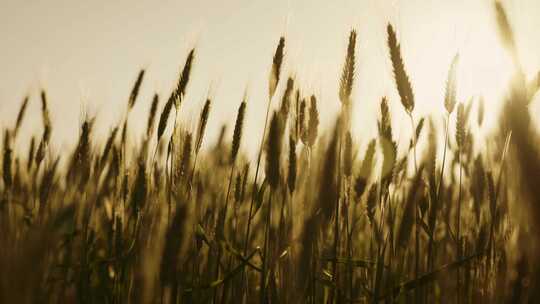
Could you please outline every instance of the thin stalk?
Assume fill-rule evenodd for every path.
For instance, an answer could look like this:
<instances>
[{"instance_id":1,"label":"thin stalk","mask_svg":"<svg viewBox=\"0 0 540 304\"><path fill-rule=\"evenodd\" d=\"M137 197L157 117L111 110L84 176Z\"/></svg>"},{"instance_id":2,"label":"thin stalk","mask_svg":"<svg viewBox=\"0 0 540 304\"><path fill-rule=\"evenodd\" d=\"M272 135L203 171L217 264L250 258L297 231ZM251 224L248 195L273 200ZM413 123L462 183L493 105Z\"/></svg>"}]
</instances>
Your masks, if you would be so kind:
<instances>
[{"instance_id":1,"label":"thin stalk","mask_svg":"<svg viewBox=\"0 0 540 304\"><path fill-rule=\"evenodd\" d=\"M458 201L457 212L456 225L457 225L456 229L457 251L458 260L462 259L461 258L461 246L460 225L461 209L462 187L462 175L461 154L461 150L459 147L458 154L459 176L459 188ZM457 302L460 303L460 294L461 288L460 283L460 268L458 267L456 272L457 276L456 278L457 288Z\"/></svg>"},{"instance_id":2,"label":"thin stalk","mask_svg":"<svg viewBox=\"0 0 540 304\"><path fill-rule=\"evenodd\" d=\"M439 177L439 182L437 186L435 202L432 203L432 209L434 204L440 207L440 198L443 181L447 148L448 140L449 117L449 113L446 118L445 127L445 137L443 155L441 170ZM434 240L433 231L431 231L429 236L428 247L427 267L428 271L432 271L433 267L434 260L433 251ZM429 294L429 286L432 284L428 284L428 292Z\"/></svg>"},{"instance_id":3,"label":"thin stalk","mask_svg":"<svg viewBox=\"0 0 540 304\"><path fill-rule=\"evenodd\" d=\"M285 194L282 198L282 203L280 209L280 216L278 224L277 245L278 250L278 254L281 254L281 248L285 248L285 245L288 241L283 237L285 225L285 208L287 201L288 194ZM279 258L277 264L278 271L280 275L280 290L286 290L285 287L286 280L285 277L285 273L284 269L283 264ZM282 301L286 303L286 296L284 296ZM286 295L285 291L283 294Z\"/></svg>"},{"instance_id":4,"label":"thin stalk","mask_svg":"<svg viewBox=\"0 0 540 304\"><path fill-rule=\"evenodd\" d=\"M338 173L336 177L337 179L337 184L338 194L336 198L335 214L334 233L334 242L333 246L334 252L334 259L332 263L332 272L336 286L339 286L339 277L337 261L339 252L339 242L340 238L339 229L339 211L341 188L341 160L342 162L341 155L342 145L340 139L339 143L338 156ZM331 288L330 295L330 303L334 303L334 298L335 290ZM339 302L340 294L339 296L339 289L337 297Z\"/></svg>"},{"instance_id":5,"label":"thin stalk","mask_svg":"<svg viewBox=\"0 0 540 304\"><path fill-rule=\"evenodd\" d=\"M348 290L349 288L348 296L349 300L353 298L353 274L354 276L351 260L352 262L352 256L351 235L352 233L349 221L350 207L351 200L350 199L351 182L350 177L346 180L347 187L346 185L346 191L347 203L346 201L347 216L345 219L346 223L347 245L348 265L347 263L348 269ZM354 223L354 211L351 216L351 222Z\"/></svg>"},{"instance_id":6,"label":"thin stalk","mask_svg":"<svg viewBox=\"0 0 540 304\"><path fill-rule=\"evenodd\" d=\"M260 303L266 303L267 298L266 283L266 274L268 271L268 261L270 238L271 219L272 207L272 201L273 191L269 194L268 208L266 216L266 224L265 231L264 246L262 260L262 270L260 284Z\"/></svg>"},{"instance_id":7,"label":"thin stalk","mask_svg":"<svg viewBox=\"0 0 540 304\"><path fill-rule=\"evenodd\" d=\"M165 166L166 178L168 178L168 183L167 181L168 188L167 201L168 207L167 224L171 223L170 222L172 210L172 167L173 163L172 158L174 142L173 140L173 136L171 136L169 143L171 149L167 154ZM171 162L169 164L169 158L171 158Z\"/></svg>"},{"instance_id":8,"label":"thin stalk","mask_svg":"<svg viewBox=\"0 0 540 304\"><path fill-rule=\"evenodd\" d=\"M166 165L167 165L170 155L169 177L169 183L168 204L168 216L167 223L169 224L172 214L172 205L173 183L174 161L174 135L176 131L177 125L178 111L175 107L175 117L173 131L171 135L170 143L171 149L166 161Z\"/></svg>"},{"instance_id":9,"label":"thin stalk","mask_svg":"<svg viewBox=\"0 0 540 304\"><path fill-rule=\"evenodd\" d=\"M420 236L418 224L418 200L415 200L414 203L414 279L417 279L420 272ZM415 173L418 174L418 165L416 161L416 144L417 140L416 135L416 130L414 124L414 119L412 113L409 113L409 117L411 121L411 126L413 143L413 147L414 169ZM417 304L419 301L419 290L415 288L414 295L414 300Z\"/></svg>"},{"instance_id":10,"label":"thin stalk","mask_svg":"<svg viewBox=\"0 0 540 304\"><path fill-rule=\"evenodd\" d=\"M230 173L225 202L224 213L223 218L225 224L226 222L228 206L228 202L234 173L236 163L235 160L232 164ZM219 250L218 253L218 257L216 267L216 275L215 280L219 279L219 269L221 257L221 250ZM213 303L217 303L217 298L218 288L214 288L214 294ZM224 297L226 292L224 286L221 302L223 303L224 299L222 298ZM222 233L225 234L225 225L224 223L223 231Z\"/></svg>"},{"instance_id":11,"label":"thin stalk","mask_svg":"<svg viewBox=\"0 0 540 304\"><path fill-rule=\"evenodd\" d=\"M512 132L510 131L506 138L502 156L501 159L501 165L499 169L496 186L494 198L494 203L496 207L498 199L501 185L502 178L502 174L506 172L505 167L506 169L506 157L511 138ZM496 214L493 214L491 219L489 236L487 250L487 266L488 270L486 272L486 277L485 281L488 282L487 278L489 269L490 269L493 262L493 255L494 229L495 221L494 221Z\"/></svg>"},{"instance_id":12,"label":"thin stalk","mask_svg":"<svg viewBox=\"0 0 540 304\"><path fill-rule=\"evenodd\" d=\"M257 161L257 163L253 185L251 198L247 224L245 237L244 242L243 254L246 255L249 243L249 238L251 227L253 207L254 205L255 193L257 190L257 180L260 167L260 163L264 146L264 142L265 140L269 114L272 99L273 98L269 97L265 117L265 121L263 131L263 135L261 139ZM241 287L244 285L245 275L245 271L242 271Z\"/></svg>"},{"instance_id":13,"label":"thin stalk","mask_svg":"<svg viewBox=\"0 0 540 304\"><path fill-rule=\"evenodd\" d=\"M412 113L409 113L408 115L410 119L412 130L413 148L413 156L415 168L415 171L417 174L418 170L416 154L416 145L417 141L414 120Z\"/></svg>"},{"instance_id":14,"label":"thin stalk","mask_svg":"<svg viewBox=\"0 0 540 304\"><path fill-rule=\"evenodd\" d=\"M256 191L258 175L260 167L260 163L262 155L268 122L269 113L271 104L271 98L269 98L266 111L264 128L263 129L263 135L261 139L257 161L257 163L254 180L253 185L253 189L252 196L250 204L250 209L246 231L246 234L244 248L244 255L246 255L248 244L250 231L251 221L252 208L254 203L254 197L253 193Z\"/></svg>"},{"instance_id":15,"label":"thin stalk","mask_svg":"<svg viewBox=\"0 0 540 304\"><path fill-rule=\"evenodd\" d=\"M190 200L192 191L192 184L196 168L199 152L200 151L196 151L194 161L193 168L190 175L189 180L186 186L188 189L188 201Z\"/></svg>"},{"instance_id":16,"label":"thin stalk","mask_svg":"<svg viewBox=\"0 0 540 304\"><path fill-rule=\"evenodd\" d=\"M419 233L418 216L418 202L419 201L415 200L414 206L415 230L415 243L414 270L414 278L417 279L419 275L419 259L420 255L419 251L420 247ZM412 134L413 145L413 156L415 169L415 173L418 174L418 168L416 154L416 147L417 141L414 120L412 113L408 113L410 118ZM415 302L418 303L419 301L419 293L417 289L415 289L414 296Z\"/></svg>"},{"instance_id":17,"label":"thin stalk","mask_svg":"<svg viewBox=\"0 0 540 304\"><path fill-rule=\"evenodd\" d=\"M440 205L440 199L444 173L445 168L445 164L448 140L449 117L449 115L448 115L446 120L445 127L445 139L444 146L442 163L441 170L439 177L439 182L437 186L437 191L436 200L435 204ZM428 261L429 259L428 265L428 269L431 271L433 267L433 258L432 254L433 250L433 235L430 235L430 240L428 244Z\"/></svg>"},{"instance_id":18,"label":"thin stalk","mask_svg":"<svg viewBox=\"0 0 540 304\"><path fill-rule=\"evenodd\" d=\"M445 167L445 162L447 149L448 139L449 120L449 116L448 114L446 121L445 136L445 140L443 153L443 157L441 171L439 178L439 183L437 187L437 203L439 203L440 199L442 185Z\"/></svg>"},{"instance_id":19,"label":"thin stalk","mask_svg":"<svg viewBox=\"0 0 540 304\"><path fill-rule=\"evenodd\" d=\"M229 197L233 178L236 165L236 162L233 162L231 169L226 197L225 204L225 210L224 219L225 223L226 223L228 207ZM229 284L227 281L224 285L223 290L221 301L221 303L225 303L225 302L227 295ZM230 267L231 260L229 260L229 264L228 266ZM222 233L225 233L225 226L224 227L224 232ZM229 271L229 268L225 270Z\"/></svg>"},{"instance_id":20,"label":"thin stalk","mask_svg":"<svg viewBox=\"0 0 540 304\"><path fill-rule=\"evenodd\" d=\"M294 220L294 191L290 194L289 201L289 211L290 235L288 235L287 241L289 244L289 256L288 260L289 260L290 271L288 274L291 285L296 281L296 270L294 262L295 255L294 250L294 224L293 226ZM289 302L290 298L287 298L287 302ZM284 273L287 271L283 271Z\"/></svg>"}]
</instances>

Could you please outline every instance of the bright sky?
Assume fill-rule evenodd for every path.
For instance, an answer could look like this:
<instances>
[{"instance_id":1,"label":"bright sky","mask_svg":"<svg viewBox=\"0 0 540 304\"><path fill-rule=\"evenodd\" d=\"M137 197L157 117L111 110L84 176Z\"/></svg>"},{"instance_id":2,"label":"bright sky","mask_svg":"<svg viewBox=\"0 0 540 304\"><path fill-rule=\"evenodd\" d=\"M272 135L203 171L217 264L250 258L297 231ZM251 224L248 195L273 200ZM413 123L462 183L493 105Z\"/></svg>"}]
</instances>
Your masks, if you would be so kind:
<instances>
[{"instance_id":1,"label":"bright sky","mask_svg":"<svg viewBox=\"0 0 540 304\"><path fill-rule=\"evenodd\" d=\"M356 83L354 89L355 117L354 130L358 141L365 144L375 133L380 97L388 95L396 124L396 136L404 138L411 132L391 77L391 69L386 42L386 24L391 21L397 29L407 70L411 76L416 98L415 116L434 113L439 120L443 113L444 85L450 62L457 51L461 54L458 94L462 100L471 95L485 95L487 124L493 124L499 100L509 76L510 60L499 44L491 0L397 0L391 1L369 0L341 1L314 0L288 1L238 0L218 1L202 0L120 1L0 0L0 34L2 38L0 62L0 125L12 125L23 97L30 93L31 102L23 130L23 136L41 133L38 92L42 86L48 91L53 122L53 141L59 150L76 139L83 112L98 115L97 131L101 136L123 115L128 96L139 69L145 67L147 72L131 123L135 135L144 128L151 97L156 91L167 98L189 49L196 46L196 61L181 115L182 122L193 127L210 86L214 100L208 130L212 141L224 121L232 124L246 86L250 96L243 147L251 152L258 145L263 124L270 65L280 35L286 35L286 55L283 79L293 73L306 94L318 94L323 125L328 125L339 107L337 88L350 28L358 30ZM504 2L516 34L521 59L530 76L540 68L540 0L514 0ZM281 98L282 85L276 97Z\"/></svg>"}]
</instances>

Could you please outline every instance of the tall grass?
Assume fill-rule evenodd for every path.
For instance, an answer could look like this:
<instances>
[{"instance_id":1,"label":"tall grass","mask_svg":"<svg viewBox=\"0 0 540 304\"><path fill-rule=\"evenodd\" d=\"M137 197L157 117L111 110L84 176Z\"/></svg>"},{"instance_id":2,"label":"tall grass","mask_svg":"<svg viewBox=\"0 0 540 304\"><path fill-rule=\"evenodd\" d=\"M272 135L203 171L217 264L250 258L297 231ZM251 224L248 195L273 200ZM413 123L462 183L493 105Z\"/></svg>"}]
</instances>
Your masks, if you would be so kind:
<instances>
[{"instance_id":1,"label":"tall grass","mask_svg":"<svg viewBox=\"0 0 540 304\"><path fill-rule=\"evenodd\" d=\"M158 94L152 97L142 141L130 141L128 119L142 87L145 70L140 71L128 99L124 116L103 139L94 137L95 117L83 117L77 144L71 151L51 149L52 113L45 90L40 91L42 133L33 136L23 154L19 129L31 119L24 117L35 96L27 95L12 126L3 125L0 195L0 303L68 302L95 303L371 303L385 302L448 303L538 302L540 298L539 222L540 136L528 108L539 86L536 78L528 82L520 64L517 41L503 6L497 2L494 8L503 44L514 60L515 70L497 128L483 138L473 129L484 128L484 98L478 98L476 120L471 118L472 103L458 100L458 54L451 62L446 83L439 84L446 96L440 102L442 112L414 121L414 90L394 27L387 25L387 44L399 101L381 97L377 124L378 134L373 138L360 138L350 131L355 84L357 31L351 30L335 101L343 106L330 130L321 130L319 96L306 94L298 80L289 76L281 89L286 38L280 38L270 67L266 113L257 158L251 161L244 153L241 142L257 140L243 136L248 96L241 100L231 138L224 124L216 143L204 141L214 100L207 96L193 131L177 116L185 99L196 51L191 49L169 98L160 106ZM391 103L401 104L409 118L412 130L409 146L399 149L392 124ZM176 117L170 137L166 135L173 105ZM456 128L449 128L450 116L456 111ZM439 138L443 142L442 159L437 159ZM272 101L278 95L282 101L275 112ZM445 119L440 130L435 122L441 114ZM379 101L362 100L357 107Z\"/></svg>"}]
</instances>

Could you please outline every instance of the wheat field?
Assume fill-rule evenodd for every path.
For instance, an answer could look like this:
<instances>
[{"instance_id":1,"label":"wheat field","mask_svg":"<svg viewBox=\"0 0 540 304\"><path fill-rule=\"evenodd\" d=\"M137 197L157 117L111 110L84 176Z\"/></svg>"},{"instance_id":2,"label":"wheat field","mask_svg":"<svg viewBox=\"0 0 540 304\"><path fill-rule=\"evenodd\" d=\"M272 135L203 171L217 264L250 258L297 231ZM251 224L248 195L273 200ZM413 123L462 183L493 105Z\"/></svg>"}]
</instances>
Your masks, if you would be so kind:
<instances>
[{"instance_id":1,"label":"wheat field","mask_svg":"<svg viewBox=\"0 0 540 304\"><path fill-rule=\"evenodd\" d=\"M130 120L131 110L146 101L138 99L140 88L146 84L145 70L140 70L128 99L123 118L112 126L107 139L94 136L95 117L87 115L80 126L78 142L71 150L54 150L49 141L54 130L45 87L38 95L24 98L14 125L3 128L0 192L0 303L454 303L535 303L540 300L540 132L536 128L528 107L540 86L540 78L527 79L520 61L515 36L502 4L493 4L501 43L513 59L514 72L496 128L484 137L474 131L483 128L485 111L491 111L481 98L458 100L460 56L456 54L448 70L444 100L437 101L445 108L444 124L439 125L434 117L416 115L414 89L398 38L399 28L389 23L386 29L386 48L399 101L382 96L378 100L364 101L378 104L377 133L362 150L351 130L353 99L351 93L356 83L357 32L351 29L339 79L339 112L331 128L324 130L319 124L319 113L325 109L316 95L306 93L296 79L282 71L287 45L286 37L279 37L269 71L267 101L251 101L247 92L235 105L238 116L220 129L217 141L206 141L207 123L212 119L212 98L208 96L193 128L178 118L189 86L192 67L197 64L197 48L187 54L174 90L166 97L154 95L146 121ZM243 138L246 109L254 102L264 102L267 116L258 118L265 128L258 138ZM389 103L399 103L407 117L412 136L405 147L398 147ZM42 130L27 143L20 143L19 129L30 120L42 124ZM130 125L143 123L146 131L136 140L130 140ZM246 141L257 142L257 157L250 159L243 150ZM33 102L41 106L41 117L24 117L27 109Z\"/></svg>"}]
</instances>

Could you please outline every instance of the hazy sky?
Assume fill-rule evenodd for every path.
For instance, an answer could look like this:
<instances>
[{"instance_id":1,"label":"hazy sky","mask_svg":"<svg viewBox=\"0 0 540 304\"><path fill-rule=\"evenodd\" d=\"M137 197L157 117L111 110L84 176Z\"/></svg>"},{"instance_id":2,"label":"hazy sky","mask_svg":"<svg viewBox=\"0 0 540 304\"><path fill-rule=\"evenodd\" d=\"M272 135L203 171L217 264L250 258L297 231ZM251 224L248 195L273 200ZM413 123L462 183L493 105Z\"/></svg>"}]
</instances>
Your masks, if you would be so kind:
<instances>
[{"instance_id":1,"label":"hazy sky","mask_svg":"<svg viewBox=\"0 0 540 304\"><path fill-rule=\"evenodd\" d=\"M250 96L243 147L252 149L259 141L263 123L271 59L280 35L286 36L286 56L283 77L294 74L305 94L318 94L323 124L328 124L339 106L337 87L350 28L358 30L356 81L354 91L356 139L363 144L375 133L380 97L389 96L395 120L404 127L396 129L396 136L404 138L409 129L392 80L386 40L386 24L391 21L397 29L406 66L412 79L417 103L415 116L435 113L438 120L442 117L444 85L449 65L455 53L460 51L459 96L484 95L488 104L487 120L492 122L510 70L510 60L501 48L495 29L491 0L419 0L385 1L380 0L328 1L199 0L195 1L118 1L0 0L0 68L0 125L12 125L22 98L30 93L31 102L23 132L26 137L41 132L38 92L42 86L48 91L53 121L53 141L58 149L64 148L76 138L82 113L97 114L97 134L108 131L116 120L122 117L130 90L140 68L146 68L147 72L132 120L133 133L139 132L146 126L146 116L152 95L158 91L163 101L168 97L189 49L196 46L196 61L181 115L182 122L194 128L201 107L210 87L214 102L209 124L210 140L214 137L224 121L232 122L246 87ZM504 2L516 33L521 58L530 76L540 68L540 0L515 0ZM276 96L281 98L282 86Z\"/></svg>"}]
</instances>

